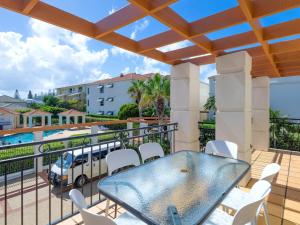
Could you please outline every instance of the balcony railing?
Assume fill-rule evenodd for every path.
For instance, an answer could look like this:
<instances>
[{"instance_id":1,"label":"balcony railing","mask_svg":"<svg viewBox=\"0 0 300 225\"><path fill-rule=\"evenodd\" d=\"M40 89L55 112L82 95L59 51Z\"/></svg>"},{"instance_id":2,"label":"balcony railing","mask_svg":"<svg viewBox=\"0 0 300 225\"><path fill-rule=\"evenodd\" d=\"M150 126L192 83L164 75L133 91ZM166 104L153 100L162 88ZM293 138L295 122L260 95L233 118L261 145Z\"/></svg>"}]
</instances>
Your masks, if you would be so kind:
<instances>
[{"instance_id":1,"label":"balcony railing","mask_svg":"<svg viewBox=\"0 0 300 225\"><path fill-rule=\"evenodd\" d=\"M282 118L278 118L274 119L270 119L270 147L272 148L283 149L287 150L300 151L300 119Z\"/></svg>"},{"instance_id":2,"label":"balcony railing","mask_svg":"<svg viewBox=\"0 0 300 225\"><path fill-rule=\"evenodd\" d=\"M78 213L68 197L68 190L74 187L79 188L87 199L90 206L95 205L104 200L103 196L99 195L96 185L98 180L105 176L107 172L105 160L105 157L109 152L126 148L131 148L138 151L138 145L149 142L159 142L163 148L166 155L171 154L174 150L175 133L177 129L177 123L169 123L161 125L153 125L141 128L127 129L106 132L102 133L51 140L24 144L4 146L0 146L0 201L2 202L3 210L0 214L0 224L9 225L22 224L55 224Z\"/></svg>"},{"instance_id":3,"label":"balcony railing","mask_svg":"<svg viewBox=\"0 0 300 225\"><path fill-rule=\"evenodd\" d=\"M271 118L270 121L270 148L281 149L295 151L300 151L300 119L282 118ZM199 122L200 135L199 139L200 143L200 149L203 150L207 142L211 140L215 140L215 122Z\"/></svg>"}]
</instances>

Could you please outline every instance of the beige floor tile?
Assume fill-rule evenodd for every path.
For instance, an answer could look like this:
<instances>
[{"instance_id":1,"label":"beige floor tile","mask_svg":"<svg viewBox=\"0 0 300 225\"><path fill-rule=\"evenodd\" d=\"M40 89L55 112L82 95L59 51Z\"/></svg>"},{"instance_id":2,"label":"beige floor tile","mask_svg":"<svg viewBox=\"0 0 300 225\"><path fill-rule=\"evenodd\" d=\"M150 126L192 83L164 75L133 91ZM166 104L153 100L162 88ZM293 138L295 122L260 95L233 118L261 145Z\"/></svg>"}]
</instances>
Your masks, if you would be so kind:
<instances>
[{"instance_id":1,"label":"beige floor tile","mask_svg":"<svg viewBox=\"0 0 300 225\"><path fill-rule=\"evenodd\" d=\"M300 212L287 209L284 209L283 219L296 223L299 223L300 221Z\"/></svg>"}]
</instances>

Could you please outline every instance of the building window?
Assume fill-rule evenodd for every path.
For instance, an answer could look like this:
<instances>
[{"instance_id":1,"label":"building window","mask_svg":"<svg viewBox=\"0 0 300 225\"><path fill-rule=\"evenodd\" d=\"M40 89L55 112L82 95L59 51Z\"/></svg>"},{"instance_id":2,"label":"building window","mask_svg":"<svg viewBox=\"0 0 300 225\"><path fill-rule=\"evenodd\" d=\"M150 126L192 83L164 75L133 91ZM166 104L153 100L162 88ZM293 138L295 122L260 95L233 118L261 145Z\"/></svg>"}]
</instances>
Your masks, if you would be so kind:
<instances>
[{"instance_id":1,"label":"building window","mask_svg":"<svg viewBox=\"0 0 300 225\"><path fill-rule=\"evenodd\" d=\"M89 96L89 88L87 88L87 93Z\"/></svg>"},{"instance_id":2,"label":"building window","mask_svg":"<svg viewBox=\"0 0 300 225\"><path fill-rule=\"evenodd\" d=\"M71 87L69 90L69 93L72 93L73 91L73 89Z\"/></svg>"},{"instance_id":3,"label":"building window","mask_svg":"<svg viewBox=\"0 0 300 225\"><path fill-rule=\"evenodd\" d=\"M114 84L112 83L108 84L105 86L108 88L113 88L114 86Z\"/></svg>"},{"instance_id":4,"label":"building window","mask_svg":"<svg viewBox=\"0 0 300 225\"><path fill-rule=\"evenodd\" d=\"M107 97L107 101L112 102L114 101L114 98L112 97L108 98Z\"/></svg>"},{"instance_id":5,"label":"building window","mask_svg":"<svg viewBox=\"0 0 300 225\"><path fill-rule=\"evenodd\" d=\"M87 106L89 106L89 99L87 102Z\"/></svg>"},{"instance_id":6,"label":"building window","mask_svg":"<svg viewBox=\"0 0 300 225\"><path fill-rule=\"evenodd\" d=\"M80 93L82 91L82 87L79 87L78 90Z\"/></svg>"},{"instance_id":7,"label":"building window","mask_svg":"<svg viewBox=\"0 0 300 225\"><path fill-rule=\"evenodd\" d=\"M104 106L104 98L98 98L98 99L100 106Z\"/></svg>"},{"instance_id":8,"label":"building window","mask_svg":"<svg viewBox=\"0 0 300 225\"><path fill-rule=\"evenodd\" d=\"M109 111L108 110L107 115L114 115L114 112L113 111Z\"/></svg>"},{"instance_id":9,"label":"building window","mask_svg":"<svg viewBox=\"0 0 300 225\"><path fill-rule=\"evenodd\" d=\"M102 93L104 93L104 85L98 85L97 89L98 88L99 88L99 92Z\"/></svg>"}]
</instances>

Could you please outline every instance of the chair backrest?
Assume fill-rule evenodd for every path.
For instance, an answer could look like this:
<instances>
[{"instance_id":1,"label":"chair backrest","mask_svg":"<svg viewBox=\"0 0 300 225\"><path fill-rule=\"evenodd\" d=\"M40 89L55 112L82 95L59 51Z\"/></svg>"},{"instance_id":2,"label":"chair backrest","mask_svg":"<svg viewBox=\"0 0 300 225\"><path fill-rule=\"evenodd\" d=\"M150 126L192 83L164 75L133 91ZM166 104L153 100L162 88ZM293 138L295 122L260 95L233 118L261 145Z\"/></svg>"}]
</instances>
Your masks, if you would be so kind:
<instances>
[{"instance_id":1,"label":"chair backrest","mask_svg":"<svg viewBox=\"0 0 300 225\"><path fill-rule=\"evenodd\" d=\"M97 225L95 224L104 225L117 225L114 221L106 217L92 213L86 210L87 209L83 209L81 210L80 211L81 215L85 225Z\"/></svg>"},{"instance_id":2,"label":"chair backrest","mask_svg":"<svg viewBox=\"0 0 300 225\"><path fill-rule=\"evenodd\" d=\"M271 185L268 181L260 180L256 183L256 188L260 188L262 189L261 193L265 193L261 196L255 195L253 195L252 202L248 203L238 210L234 217L233 224L231 225L244 225L249 223L250 224L256 224L257 216L258 213L264 200L269 194L271 191Z\"/></svg>"},{"instance_id":3,"label":"chair backrest","mask_svg":"<svg viewBox=\"0 0 300 225\"><path fill-rule=\"evenodd\" d=\"M76 189L72 189L69 193L70 198L72 201L76 206L79 210L86 209L87 207L87 203L86 205L85 199L81 192Z\"/></svg>"},{"instance_id":4,"label":"chair backrest","mask_svg":"<svg viewBox=\"0 0 300 225\"><path fill-rule=\"evenodd\" d=\"M115 170L120 169L127 166L136 166L140 165L140 160L138 155L136 151L132 149L120 149L122 150L117 150L109 153L109 154L106 155L106 161L108 169L108 174L110 177Z\"/></svg>"},{"instance_id":5,"label":"chair backrest","mask_svg":"<svg viewBox=\"0 0 300 225\"><path fill-rule=\"evenodd\" d=\"M219 140L212 140L214 141L209 141L206 145L205 151L207 154L211 154L221 156L230 158L237 159L238 149L238 148L237 144L234 143L229 141Z\"/></svg>"},{"instance_id":6,"label":"chair backrest","mask_svg":"<svg viewBox=\"0 0 300 225\"><path fill-rule=\"evenodd\" d=\"M279 164L275 163L270 163L272 164L268 164L263 170L261 174L260 180L265 180L271 182L272 182L274 177L279 173L280 169L281 168Z\"/></svg>"},{"instance_id":7,"label":"chair backrest","mask_svg":"<svg viewBox=\"0 0 300 225\"><path fill-rule=\"evenodd\" d=\"M146 143L139 146L139 151L141 155L142 161L143 164L147 159L155 157L164 157L164 153L163 149L159 143Z\"/></svg>"}]
</instances>

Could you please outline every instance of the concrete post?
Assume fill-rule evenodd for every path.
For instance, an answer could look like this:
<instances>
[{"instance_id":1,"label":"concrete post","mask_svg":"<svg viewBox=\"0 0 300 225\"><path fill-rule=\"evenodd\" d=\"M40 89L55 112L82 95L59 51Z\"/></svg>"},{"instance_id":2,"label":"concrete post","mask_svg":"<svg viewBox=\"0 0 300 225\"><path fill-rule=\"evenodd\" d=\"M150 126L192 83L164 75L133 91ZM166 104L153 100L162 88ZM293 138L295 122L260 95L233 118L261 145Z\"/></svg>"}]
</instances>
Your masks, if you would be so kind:
<instances>
[{"instance_id":1,"label":"concrete post","mask_svg":"<svg viewBox=\"0 0 300 225\"><path fill-rule=\"evenodd\" d=\"M133 127L133 122L127 122L127 129L132 129ZM128 138L134 137L133 136L133 131L129 131L128 134ZM129 139L129 144L132 145L133 143L133 139Z\"/></svg>"},{"instance_id":2,"label":"concrete post","mask_svg":"<svg viewBox=\"0 0 300 225\"><path fill-rule=\"evenodd\" d=\"M48 126L51 126L52 124L51 117L53 116L49 115L48 116Z\"/></svg>"},{"instance_id":3,"label":"concrete post","mask_svg":"<svg viewBox=\"0 0 300 225\"><path fill-rule=\"evenodd\" d=\"M170 101L171 105L171 122L178 122L178 130L175 134L175 151L184 150L199 150L199 131L198 126L200 106L199 101L199 90L200 86L199 75L199 66L189 63L184 63L172 67L171 76L171 97Z\"/></svg>"},{"instance_id":4,"label":"concrete post","mask_svg":"<svg viewBox=\"0 0 300 225\"><path fill-rule=\"evenodd\" d=\"M32 128L33 126L33 117L31 116L29 116L29 128Z\"/></svg>"},{"instance_id":5,"label":"concrete post","mask_svg":"<svg viewBox=\"0 0 300 225\"><path fill-rule=\"evenodd\" d=\"M74 124L78 124L78 116L75 115L74 118Z\"/></svg>"},{"instance_id":6,"label":"concrete post","mask_svg":"<svg viewBox=\"0 0 300 225\"><path fill-rule=\"evenodd\" d=\"M99 127L97 126L92 126L91 129L91 134L97 134L99 130ZM97 144L98 142L98 136L95 136L91 137L91 144Z\"/></svg>"},{"instance_id":7,"label":"concrete post","mask_svg":"<svg viewBox=\"0 0 300 225\"><path fill-rule=\"evenodd\" d=\"M37 157L39 158L35 161L34 162L35 169L37 168L38 173L43 171L43 157ZM34 142L42 141L43 139L43 133L42 131L38 131L33 133L34 135ZM36 155L41 153L42 151L43 153L43 146L37 145L35 145L34 148L34 154Z\"/></svg>"},{"instance_id":8,"label":"concrete post","mask_svg":"<svg viewBox=\"0 0 300 225\"><path fill-rule=\"evenodd\" d=\"M41 116L41 122L42 124L40 125L45 126L45 116Z\"/></svg>"},{"instance_id":9,"label":"concrete post","mask_svg":"<svg viewBox=\"0 0 300 225\"><path fill-rule=\"evenodd\" d=\"M59 115L59 125L63 125L63 119L62 115Z\"/></svg>"},{"instance_id":10,"label":"concrete post","mask_svg":"<svg viewBox=\"0 0 300 225\"><path fill-rule=\"evenodd\" d=\"M252 79L252 136L252 145L254 149L259 150L268 151L269 147L269 118L270 98L270 94L269 77L265 76L263 77L259 77Z\"/></svg>"},{"instance_id":11,"label":"concrete post","mask_svg":"<svg viewBox=\"0 0 300 225\"><path fill-rule=\"evenodd\" d=\"M84 114L82 117L82 123L86 123L86 118Z\"/></svg>"},{"instance_id":12,"label":"concrete post","mask_svg":"<svg viewBox=\"0 0 300 225\"><path fill-rule=\"evenodd\" d=\"M66 124L70 124L70 116L66 116Z\"/></svg>"},{"instance_id":13,"label":"concrete post","mask_svg":"<svg viewBox=\"0 0 300 225\"><path fill-rule=\"evenodd\" d=\"M146 123L140 123L139 126L141 128L147 127L149 125ZM144 135L145 133L145 129L140 129L140 133L139 131L140 135Z\"/></svg>"},{"instance_id":14,"label":"concrete post","mask_svg":"<svg viewBox=\"0 0 300 225\"><path fill-rule=\"evenodd\" d=\"M252 65L252 60L248 53L244 51L221 56L216 58L216 62L217 72L221 75L216 77L216 106L217 110L216 117L216 139L231 141L238 144L238 158L251 164L251 95L252 88L251 85L252 78L250 73ZM245 178L242 183L243 186L248 182L251 177L250 172Z\"/></svg>"},{"instance_id":15,"label":"concrete post","mask_svg":"<svg viewBox=\"0 0 300 225\"><path fill-rule=\"evenodd\" d=\"M27 126L27 119L28 117L27 116L23 116L23 128L26 128Z\"/></svg>"}]
</instances>

